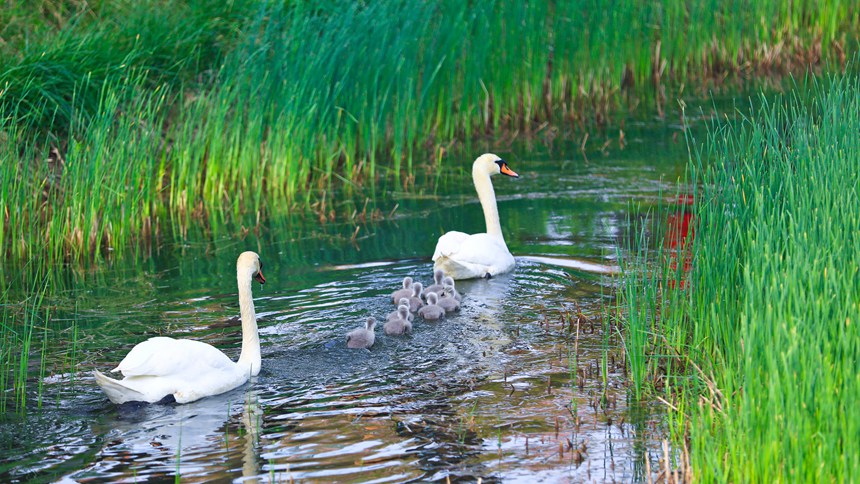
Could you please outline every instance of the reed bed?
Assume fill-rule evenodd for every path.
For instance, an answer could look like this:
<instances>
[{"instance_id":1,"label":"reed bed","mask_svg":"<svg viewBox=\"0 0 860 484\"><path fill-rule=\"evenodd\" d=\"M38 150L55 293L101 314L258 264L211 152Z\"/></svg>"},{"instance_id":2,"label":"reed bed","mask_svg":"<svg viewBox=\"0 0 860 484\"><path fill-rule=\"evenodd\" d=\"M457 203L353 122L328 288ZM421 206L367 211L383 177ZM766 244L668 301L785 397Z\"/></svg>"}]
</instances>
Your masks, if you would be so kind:
<instances>
[{"instance_id":1,"label":"reed bed","mask_svg":"<svg viewBox=\"0 0 860 484\"><path fill-rule=\"evenodd\" d=\"M24 259L38 255L53 260L85 260L103 256L106 250L126 250L136 240L149 238L165 219L184 223L211 210L233 214L305 209L336 188L375 187L383 180L411 174L415 165L442 158L453 142L491 133L500 136L527 133L546 120L573 129L606 122L610 113L642 101L664 109L667 87L687 83L709 84L728 75L772 74L842 58L838 55L857 43L858 13L841 2L733 2L664 0L653 4L608 6L592 1L564 2L372 2L368 4L332 0L312 5L251 0L224 2L162 0L158 9L127 2L36 2L29 8L17 3L2 16L10 39L0 51L0 128L2 167L0 248L6 256ZM30 38L24 25L36 25Z\"/></svg>"},{"instance_id":2,"label":"reed bed","mask_svg":"<svg viewBox=\"0 0 860 484\"><path fill-rule=\"evenodd\" d=\"M860 205L856 204L860 181L857 163L860 156L860 79L848 75L826 81L814 81L773 102L762 97L759 108L739 123L713 125L707 140L691 159L694 200L691 242L670 248L673 232L663 229L662 246L669 253L662 259L638 250L628 273L632 276L622 297L627 323L627 345L634 383L640 392L661 395L670 407L678 444L691 446L691 478L705 482L849 481L860 472L857 438L860 433L860 377L856 369L860 356L860 302ZM687 270L683 269L685 256L691 259Z\"/></svg>"}]
</instances>

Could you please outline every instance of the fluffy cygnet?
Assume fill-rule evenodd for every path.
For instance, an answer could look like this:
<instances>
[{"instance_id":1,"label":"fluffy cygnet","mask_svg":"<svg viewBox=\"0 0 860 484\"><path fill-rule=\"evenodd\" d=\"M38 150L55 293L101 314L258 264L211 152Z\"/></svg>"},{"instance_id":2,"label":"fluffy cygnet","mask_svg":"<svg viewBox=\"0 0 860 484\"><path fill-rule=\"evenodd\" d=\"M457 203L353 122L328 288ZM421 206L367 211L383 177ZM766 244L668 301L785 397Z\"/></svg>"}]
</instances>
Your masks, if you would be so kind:
<instances>
[{"instance_id":1,"label":"fluffy cygnet","mask_svg":"<svg viewBox=\"0 0 860 484\"><path fill-rule=\"evenodd\" d=\"M456 291L454 278L450 277L445 277L443 280L443 286L447 288L450 287L451 296L455 298L458 301L462 301L462 296Z\"/></svg>"},{"instance_id":2,"label":"fluffy cygnet","mask_svg":"<svg viewBox=\"0 0 860 484\"><path fill-rule=\"evenodd\" d=\"M400 305L397 312L399 316L398 318L388 320L383 327L385 334L390 335L401 335L412 330L412 324L410 318L412 316L409 312L409 307L406 305Z\"/></svg>"},{"instance_id":3,"label":"fluffy cygnet","mask_svg":"<svg viewBox=\"0 0 860 484\"><path fill-rule=\"evenodd\" d=\"M365 327L355 329L347 334L347 348L369 348L375 343L375 335L374 330L376 322L375 318L368 316Z\"/></svg>"},{"instance_id":4,"label":"fluffy cygnet","mask_svg":"<svg viewBox=\"0 0 860 484\"><path fill-rule=\"evenodd\" d=\"M410 312L415 312L424 305L424 304L421 298L423 291L423 286L420 282L416 282L412 284L413 291L413 295L409 298L410 304Z\"/></svg>"},{"instance_id":5,"label":"fluffy cygnet","mask_svg":"<svg viewBox=\"0 0 860 484\"><path fill-rule=\"evenodd\" d=\"M445 310L446 314L456 311L460 310L460 303L454 296L452 292L454 291L453 287L447 285L442 295L439 299L437 304Z\"/></svg>"},{"instance_id":6,"label":"fluffy cygnet","mask_svg":"<svg viewBox=\"0 0 860 484\"><path fill-rule=\"evenodd\" d=\"M418 310L418 315L429 321L433 321L441 319L445 315L445 311L442 307L438 305L438 295L434 293L427 294L428 304Z\"/></svg>"},{"instance_id":7,"label":"fluffy cygnet","mask_svg":"<svg viewBox=\"0 0 860 484\"><path fill-rule=\"evenodd\" d=\"M395 291L392 294L392 301L394 304L398 304L398 301L402 298L408 298L412 296L413 292L412 288L413 280L411 277L408 276L403 278L403 288Z\"/></svg>"},{"instance_id":8,"label":"fluffy cygnet","mask_svg":"<svg viewBox=\"0 0 860 484\"><path fill-rule=\"evenodd\" d=\"M436 293L441 295L441 293L444 288L443 282L444 272L440 269L436 269L434 272L434 281L435 283L423 289L425 296L430 293Z\"/></svg>"},{"instance_id":9,"label":"fluffy cygnet","mask_svg":"<svg viewBox=\"0 0 860 484\"><path fill-rule=\"evenodd\" d=\"M393 311L386 316L386 322L401 318L400 317L399 310L401 306L406 306L408 312L410 306L410 302L407 296L399 299L397 310Z\"/></svg>"}]
</instances>

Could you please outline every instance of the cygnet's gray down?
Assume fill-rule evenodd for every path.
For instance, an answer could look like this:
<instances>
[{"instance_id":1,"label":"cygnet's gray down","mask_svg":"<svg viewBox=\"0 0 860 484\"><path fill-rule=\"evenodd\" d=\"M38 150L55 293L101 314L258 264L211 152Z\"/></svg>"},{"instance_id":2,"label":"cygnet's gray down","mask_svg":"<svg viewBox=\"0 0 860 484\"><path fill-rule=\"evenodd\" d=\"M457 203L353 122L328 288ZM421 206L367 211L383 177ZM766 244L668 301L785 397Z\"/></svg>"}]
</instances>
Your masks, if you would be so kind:
<instances>
[{"instance_id":1,"label":"cygnet's gray down","mask_svg":"<svg viewBox=\"0 0 860 484\"><path fill-rule=\"evenodd\" d=\"M352 330L351 332L347 334L347 348L369 348L375 343L375 335L374 330L376 322L375 318L368 316L365 327Z\"/></svg>"},{"instance_id":2,"label":"cygnet's gray down","mask_svg":"<svg viewBox=\"0 0 860 484\"><path fill-rule=\"evenodd\" d=\"M453 296L458 302L462 301L462 296L456 291L454 278L450 277L445 277L443 280L443 286L446 288L450 288L450 291Z\"/></svg>"},{"instance_id":3,"label":"cygnet's gray down","mask_svg":"<svg viewBox=\"0 0 860 484\"><path fill-rule=\"evenodd\" d=\"M410 312L415 312L425 304L421 298L423 290L423 285L419 282L415 282L412 286L413 290L413 294L410 298Z\"/></svg>"},{"instance_id":4,"label":"cygnet's gray down","mask_svg":"<svg viewBox=\"0 0 860 484\"><path fill-rule=\"evenodd\" d=\"M386 322L383 328L386 335L401 335L412 330L412 324L410 320L411 315L409 312L409 307L406 305L402 305L398 307L398 318L391 319Z\"/></svg>"},{"instance_id":5,"label":"cygnet's gray down","mask_svg":"<svg viewBox=\"0 0 860 484\"><path fill-rule=\"evenodd\" d=\"M407 298L411 297L413 293L412 287L413 279L408 276L403 278L403 288L397 290L392 293L392 301L394 304L398 304L399 300L404 297Z\"/></svg>"},{"instance_id":6,"label":"cygnet's gray down","mask_svg":"<svg viewBox=\"0 0 860 484\"><path fill-rule=\"evenodd\" d=\"M438 300L438 295L434 293L427 294L428 304L418 310L418 315L429 321L435 321L445 316L445 310L437 304Z\"/></svg>"},{"instance_id":7,"label":"cygnet's gray down","mask_svg":"<svg viewBox=\"0 0 860 484\"><path fill-rule=\"evenodd\" d=\"M453 287L447 286L439 299L437 304L443 308L447 314L456 311L460 310L460 302L450 293L453 291Z\"/></svg>"},{"instance_id":8,"label":"cygnet's gray down","mask_svg":"<svg viewBox=\"0 0 860 484\"><path fill-rule=\"evenodd\" d=\"M396 310L389 313L386 318L386 322L401 318L399 311L400 306L406 306L408 314L410 305L409 298L404 297L399 300L398 307Z\"/></svg>"},{"instance_id":9,"label":"cygnet's gray down","mask_svg":"<svg viewBox=\"0 0 860 484\"><path fill-rule=\"evenodd\" d=\"M428 293L435 293L440 294L444 288L443 282L444 272L440 269L435 269L434 272L434 284L431 285L425 288L424 289L425 298Z\"/></svg>"}]
</instances>

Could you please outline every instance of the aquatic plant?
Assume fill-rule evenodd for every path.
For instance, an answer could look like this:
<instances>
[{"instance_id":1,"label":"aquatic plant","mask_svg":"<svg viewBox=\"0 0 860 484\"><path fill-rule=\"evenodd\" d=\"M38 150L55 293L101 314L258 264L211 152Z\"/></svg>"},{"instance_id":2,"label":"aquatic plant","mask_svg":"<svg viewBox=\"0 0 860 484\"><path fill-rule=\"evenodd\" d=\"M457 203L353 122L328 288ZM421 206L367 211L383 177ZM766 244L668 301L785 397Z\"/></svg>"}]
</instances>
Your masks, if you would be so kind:
<instances>
[{"instance_id":1,"label":"aquatic plant","mask_svg":"<svg viewBox=\"0 0 860 484\"><path fill-rule=\"evenodd\" d=\"M860 293L860 252L857 248L860 207L856 202L860 178L855 162L860 156L860 78L847 75L824 81L810 80L776 101L760 98L761 106L739 122L714 124L706 141L690 157L694 239L689 247L690 264L685 271L681 259L650 258L651 267L638 267L654 274L646 278L633 274L627 285L648 285L648 290L624 289L623 296L628 325L628 347L632 374L646 375L654 385L633 379L637 387L665 390L665 399L673 408L672 425L680 439L689 438L693 473L701 481L849 481L860 469L860 455L852 449L860 426L860 380L855 366L860 356L859 306L856 295ZM668 230L661 240L664 248L671 238Z\"/></svg>"},{"instance_id":2,"label":"aquatic plant","mask_svg":"<svg viewBox=\"0 0 860 484\"><path fill-rule=\"evenodd\" d=\"M46 343L49 332L47 322L50 318L48 311L42 305L48 289L48 279L45 275L44 267L39 267L32 261L24 268L30 271L27 278L28 298L22 301L8 302L9 287L6 286L0 300L4 301L0 309L0 369L0 418L8 410L24 409L29 400L34 396L39 407L42 402L42 379L45 375L46 355ZM38 358L36 368L39 377L35 393L32 388L33 358Z\"/></svg>"}]
</instances>

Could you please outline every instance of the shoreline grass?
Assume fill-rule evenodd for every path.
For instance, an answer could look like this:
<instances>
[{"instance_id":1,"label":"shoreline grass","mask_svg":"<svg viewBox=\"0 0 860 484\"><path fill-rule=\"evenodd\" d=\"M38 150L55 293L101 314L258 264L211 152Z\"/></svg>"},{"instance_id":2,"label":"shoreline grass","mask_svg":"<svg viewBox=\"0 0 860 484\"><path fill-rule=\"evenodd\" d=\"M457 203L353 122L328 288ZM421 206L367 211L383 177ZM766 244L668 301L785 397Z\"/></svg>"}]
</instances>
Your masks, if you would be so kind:
<instances>
[{"instance_id":1,"label":"shoreline grass","mask_svg":"<svg viewBox=\"0 0 860 484\"><path fill-rule=\"evenodd\" d=\"M629 333L647 336L627 339L628 349L642 358L629 358L633 374L646 374L641 391L659 394L671 404L677 445L689 446L693 478L706 482L849 481L860 472L856 440L860 432L860 379L856 366L860 356L860 302L860 252L858 246L860 173L855 162L860 158L860 77L845 75L823 81L808 79L809 86L773 101L762 97L760 107L739 123L714 125L706 142L691 155L694 239L688 247L669 249L670 233L658 234L658 246L691 260L689 274L667 259L636 253L627 269L651 271L646 281L634 275L622 298Z\"/></svg>"},{"instance_id":2,"label":"shoreline grass","mask_svg":"<svg viewBox=\"0 0 860 484\"><path fill-rule=\"evenodd\" d=\"M612 113L634 111L639 104L660 111L688 86L712 86L730 77L768 76L828 63L838 66L860 36L859 16L843 3L798 2L789 6L764 2L737 5L705 0L603 8L597 1L465 4L448 0L417 4L382 2L363 5L333 0L313 6L251 0L222 2L164 0L158 10L117 2L37 4L67 21L46 21L24 42L25 21L41 18L21 5L6 20L5 31L17 32L0 55L0 197L6 213L0 215L0 248L6 257L25 259L38 255L53 261L86 261L104 256L109 249L118 253L149 237L168 219L185 223L211 210L235 214L305 209L333 190L376 184L411 173L416 164L444 154L452 142L535 130L544 121L568 130L606 124Z\"/></svg>"}]
</instances>

